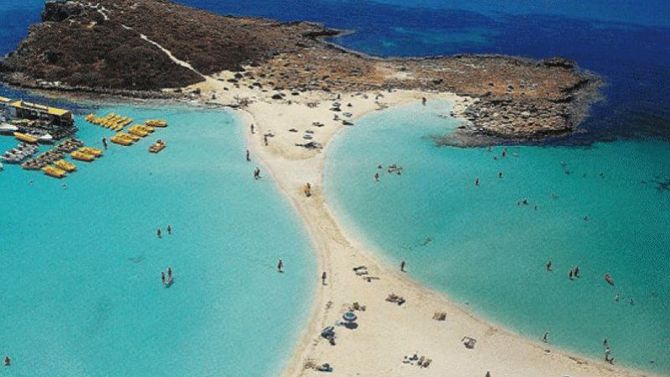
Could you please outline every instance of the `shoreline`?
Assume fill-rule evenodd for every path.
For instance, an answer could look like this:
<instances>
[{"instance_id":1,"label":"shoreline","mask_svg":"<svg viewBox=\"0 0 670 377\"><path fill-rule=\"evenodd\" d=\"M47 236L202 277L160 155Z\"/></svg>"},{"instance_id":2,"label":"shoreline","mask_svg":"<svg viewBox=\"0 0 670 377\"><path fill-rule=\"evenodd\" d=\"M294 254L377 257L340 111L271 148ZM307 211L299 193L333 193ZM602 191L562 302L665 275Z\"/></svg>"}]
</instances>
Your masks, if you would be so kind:
<instances>
[{"instance_id":1,"label":"shoreline","mask_svg":"<svg viewBox=\"0 0 670 377\"><path fill-rule=\"evenodd\" d=\"M331 140L346 130L345 125L328 134L323 150L306 156L298 147L287 151L286 145L274 146L283 137L275 132L282 126L299 128L283 111L268 112L268 108L281 108L282 105L260 100L249 104L249 108L237 111L247 128L245 133L252 156L259 159L281 191L298 213L310 237L319 269L328 273L329 285L316 288L310 310L310 320L300 333L292 356L286 363L282 376L307 376L317 372L304 366L331 363L335 375L415 375L419 372L428 376L484 375L488 370L493 375L535 376L540 375L599 376L656 376L652 373L618 365L613 365L548 344L533 340L488 320L450 300L446 293L424 286L410 276L397 271L384 260L382 255L352 234L336 215L331 204L323 194L323 174ZM334 347L319 336L321 329L336 322L355 300L368 309L359 313L361 327L353 331L336 327L339 343ZM397 91L386 95L389 107L411 103L425 96L431 100L449 98L456 109L464 104L462 98L451 94L428 93L416 91ZM401 363L404 356L415 352L434 360L431 366L425 369ZM365 264L371 274L380 278L367 283L352 272L351 267ZM352 117L353 122L378 109L365 106L360 96L352 108L364 107ZM392 292L407 298L407 303L397 308L383 299ZM475 350L467 350L458 340L463 336L471 336L479 340ZM309 181L313 188L313 196L307 199L302 193L300 186ZM434 321L429 316L438 311L447 312L447 323ZM268 147L264 146L261 135L270 129L274 134ZM247 131L252 122L258 132L254 136ZM404 335L393 336L387 330L391 330ZM304 122L315 120L304 115ZM343 96L343 103L353 98ZM449 337L454 342L444 344ZM331 115L324 110L323 115Z\"/></svg>"},{"instance_id":2,"label":"shoreline","mask_svg":"<svg viewBox=\"0 0 670 377\"><path fill-rule=\"evenodd\" d=\"M363 235L353 232L343 223L323 193L324 172L332 140L348 128L339 122L327 131L323 149L319 151L306 151L289 143L286 134L275 132L280 128L309 129L306 103L310 101L326 102L334 95L308 91L299 101L290 104L273 101L269 95L257 97L260 93L241 89L213 101L173 99L163 100L118 98L110 103L155 107L167 104L189 107L223 108L239 118L246 144L252 155L251 167L257 157L264 176L270 177L278 189L295 209L310 239L319 271L327 271L331 285L316 287L310 297L310 306L306 314L309 320L296 337L291 356L281 364L283 368L282 376L306 376L316 372L304 366L311 362L317 365L327 362L334 366L334 375L374 375L385 365L391 367L384 373L402 376L414 376L418 372L430 376L484 375L487 370L462 369L461 364L476 361L482 363L488 358L503 357L494 364L508 369L502 375L533 376L555 373L572 376L627 376L662 376L645 371L618 365L611 365L599 360L529 338L481 316L450 300L447 293L425 286L408 274L402 274L385 261L382 253L362 240ZM398 353L392 364L375 362L379 357L351 359L340 344L339 334L348 337L362 330L338 330L338 346L332 348L319 334L323 328L334 323L355 299L370 308L371 294L352 295L338 285L361 290L361 284L374 290L375 309L383 308L380 312L394 311L394 306L383 301L385 295L393 292L409 299L402 309L423 316L403 319L408 324L377 317L377 322L398 324L398 330L403 327L418 328L431 337L434 331L445 333L438 326L456 330L464 336L474 336L478 341L476 349L468 351L456 340L448 346L436 345L433 339L413 339L416 348L402 346L407 338L391 347L386 342L386 351ZM457 118L466 107L468 99L454 94L396 90L385 95L382 101L386 107L379 107L372 92L350 93L342 97L342 102L352 101L354 110L353 122L373 112L417 102L423 97L451 102ZM420 369L402 363L402 356L418 351L420 355L424 344L437 351L425 354L434 361L428 369ZM354 265L366 265L371 273L382 280L365 283L350 271ZM253 99L246 109L233 107L226 100L245 94ZM430 314L435 311L447 311L447 322L456 322L458 326L442 326L443 322L431 321ZM204 90L219 93L218 81L210 80L193 86ZM310 198L303 197L301 185L308 181L313 185L314 195ZM333 113L321 105L311 116L319 116L324 121ZM365 345L360 351L379 356L379 345ZM270 129L276 135L270 139L270 148L264 146L261 135ZM485 338L494 345L486 352L479 349ZM367 312L360 312L362 327L367 327ZM341 372L343 362L353 364L354 369ZM251 123L257 125L255 136L248 132ZM290 106L300 106L299 111L285 112ZM292 116L302 119L305 124L296 125ZM454 358L444 365L438 360L445 357ZM516 359L513 363L504 357L513 354ZM492 377L502 374L492 367ZM460 350L477 354L474 358ZM98 102L90 96L90 104ZM516 369L509 365L522 366ZM363 365L354 361L365 361Z\"/></svg>"}]
</instances>

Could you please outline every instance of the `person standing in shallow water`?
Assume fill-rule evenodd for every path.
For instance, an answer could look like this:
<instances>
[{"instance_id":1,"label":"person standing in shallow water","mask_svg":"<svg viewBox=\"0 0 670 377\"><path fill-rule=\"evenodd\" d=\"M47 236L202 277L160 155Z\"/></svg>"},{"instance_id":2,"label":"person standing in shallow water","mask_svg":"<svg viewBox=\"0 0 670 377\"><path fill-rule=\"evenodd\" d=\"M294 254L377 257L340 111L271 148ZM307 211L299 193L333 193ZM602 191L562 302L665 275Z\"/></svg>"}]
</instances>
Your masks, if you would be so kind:
<instances>
[{"instance_id":1,"label":"person standing in shallow water","mask_svg":"<svg viewBox=\"0 0 670 377\"><path fill-rule=\"evenodd\" d=\"M400 265L400 270L401 272L405 272L406 262L403 260Z\"/></svg>"},{"instance_id":2,"label":"person standing in shallow water","mask_svg":"<svg viewBox=\"0 0 670 377\"><path fill-rule=\"evenodd\" d=\"M546 263L545 267L547 271L551 272L552 270L552 261L550 260Z\"/></svg>"},{"instance_id":3,"label":"person standing in shallow water","mask_svg":"<svg viewBox=\"0 0 670 377\"><path fill-rule=\"evenodd\" d=\"M246 153L246 161L249 162L251 161L250 156L250 152L247 148Z\"/></svg>"},{"instance_id":4,"label":"person standing in shallow water","mask_svg":"<svg viewBox=\"0 0 670 377\"><path fill-rule=\"evenodd\" d=\"M102 139L102 143L104 147L105 150L109 149L108 148L108 146L106 138L103 137Z\"/></svg>"},{"instance_id":5,"label":"person standing in shallow water","mask_svg":"<svg viewBox=\"0 0 670 377\"><path fill-rule=\"evenodd\" d=\"M277 270L279 273L283 273L284 272L283 269L283 263L282 259L279 259L277 266Z\"/></svg>"},{"instance_id":6,"label":"person standing in shallow water","mask_svg":"<svg viewBox=\"0 0 670 377\"><path fill-rule=\"evenodd\" d=\"M168 224L167 229L168 235L172 235L172 228L170 224Z\"/></svg>"},{"instance_id":7,"label":"person standing in shallow water","mask_svg":"<svg viewBox=\"0 0 670 377\"><path fill-rule=\"evenodd\" d=\"M548 343L548 337L549 333L550 332L546 331L543 336L543 338L542 338L544 343Z\"/></svg>"},{"instance_id":8,"label":"person standing in shallow water","mask_svg":"<svg viewBox=\"0 0 670 377\"><path fill-rule=\"evenodd\" d=\"M162 238L162 235L161 230L159 227L156 232L158 238Z\"/></svg>"},{"instance_id":9,"label":"person standing in shallow water","mask_svg":"<svg viewBox=\"0 0 670 377\"><path fill-rule=\"evenodd\" d=\"M9 356L5 356L4 361L4 366L10 366L11 364L11 358Z\"/></svg>"}]
</instances>

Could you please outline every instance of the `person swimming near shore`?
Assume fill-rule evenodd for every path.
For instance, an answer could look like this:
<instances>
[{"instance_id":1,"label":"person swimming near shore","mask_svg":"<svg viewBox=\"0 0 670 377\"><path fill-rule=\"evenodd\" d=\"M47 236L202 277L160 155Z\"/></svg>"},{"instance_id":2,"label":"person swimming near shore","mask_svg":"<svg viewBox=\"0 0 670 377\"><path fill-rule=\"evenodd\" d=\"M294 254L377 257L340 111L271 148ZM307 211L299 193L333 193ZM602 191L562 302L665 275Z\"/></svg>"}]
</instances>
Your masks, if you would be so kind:
<instances>
[{"instance_id":1,"label":"person swimming near shore","mask_svg":"<svg viewBox=\"0 0 670 377\"><path fill-rule=\"evenodd\" d=\"M247 148L246 153L246 161L249 162L251 161L250 156L250 152Z\"/></svg>"},{"instance_id":2,"label":"person swimming near shore","mask_svg":"<svg viewBox=\"0 0 670 377\"><path fill-rule=\"evenodd\" d=\"M160 228L158 228L156 232L156 234L158 238L162 238L162 233Z\"/></svg>"},{"instance_id":3,"label":"person swimming near shore","mask_svg":"<svg viewBox=\"0 0 670 377\"><path fill-rule=\"evenodd\" d=\"M284 272L283 269L284 264L282 259L279 259L277 266L277 270L279 273L283 273Z\"/></svg>"},{"instance_id":4,"label":"person swimming near shore","mask_svg":"<svg viewBox=\"0 0 670 377\"><path fill-rule=\"evenodd\" d=\"M546 271L552 272L553 271L552 266L552 262L550 259L545 265Z\"/></svg>"},{"instance_id":5,"label":"person swimming near shore","mask_svg":"<svg viewBox=\"0 0 670 377\"><path fill-rule=\"evenodd\" d=\"M10 366L12 361L10 357L9 356L5 356L4 361L4 366Z\"/></svg>"},{"instance_id":6,"label":"person swimming near shore","mask_svg":"<svg viewBox=\"0 0 670 377\"><path fill-rule=\"evenodd\" d=\"M506 157L507 153L507 149L505 148L503 148L501 155L503 158Z\"/></svg>"}]
</instances>

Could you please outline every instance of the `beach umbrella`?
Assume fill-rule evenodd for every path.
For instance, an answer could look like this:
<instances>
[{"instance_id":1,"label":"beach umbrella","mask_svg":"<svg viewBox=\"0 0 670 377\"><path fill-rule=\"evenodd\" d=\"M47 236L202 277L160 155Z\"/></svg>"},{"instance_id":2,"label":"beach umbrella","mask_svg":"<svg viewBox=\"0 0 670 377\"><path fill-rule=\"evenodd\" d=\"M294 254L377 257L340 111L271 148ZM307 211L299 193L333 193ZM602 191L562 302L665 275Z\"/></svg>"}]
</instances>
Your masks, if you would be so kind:
<instances>
[{"instance_id":1,"label":"beach umbrella","mask_svg":"<svg viewBox=\"0 0 670 377\"><path fill-rule=\"evenodd\" d=\"M346 321L349 322L353 322L357 320L357 316L353 312L350 311L345 313L344 314L342 318Z\"/></svg>"}]
</instances>

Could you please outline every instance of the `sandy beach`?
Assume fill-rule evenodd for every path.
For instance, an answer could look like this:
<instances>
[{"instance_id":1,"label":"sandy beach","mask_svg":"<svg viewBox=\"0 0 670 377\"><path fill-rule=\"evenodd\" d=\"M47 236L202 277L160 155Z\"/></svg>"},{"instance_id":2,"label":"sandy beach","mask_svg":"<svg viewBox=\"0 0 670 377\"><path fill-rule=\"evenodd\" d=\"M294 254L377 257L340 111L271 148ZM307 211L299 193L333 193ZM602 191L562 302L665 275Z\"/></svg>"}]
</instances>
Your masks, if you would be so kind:
<instances>
[{"instance_id":1,"label":"sandy beach","mask_svg":"<svg viewBox=\"0 0 670 377\"><path fill-rule=\"evenodd\" d=\"M314 276L314 284L319 286L312 300L310 321L305 326L293 355L283 372L283 376L305 376L319 374L312 366L328 363L334 368L333 375L346 376L486 376L488 372L492 376L635 376L650 375L595 360L573 355L541 341L541 333L536 341L525 338L476 317L465 308L455 305L443 294L421 286L412 280L411 265L406 273L400 272L399 266L389 266L380 260L379 253L363 247L346 225L339 223L322 192L324 165L330 141L346 128L341 119L355 120L368 113L389 107L412 102L443 100L453 102L456 117L470 99L447 93L424 93L416 91L404 91L357 93L341 93L339 99L335 93L307 92L281 99L272 99L272 93L246 88L243 82L235 89L228 88L225 79L233 74L224 72L191 89L199 88L204 99L224 105L245 103L238 113L244 119L248 137L248 147L251 155L250 172L257 166L261 168L261 176L274 181L296 209L311 237L319 268L319 276ZM366 310L355 310L359 325L355 330L335 325L336 345L332 345L320 335L322 329L340 322L343 314L353 308L355 302ZM324 149L308 149L295 144L305 144L304 134L310 134ZM402 305L385 300L391 293L406 299ZM465 348L464 337L477 339L473 349ZM368 274L358 275L353 269L365 265ZM446 319L442 321L432 319L436 313L446 313ZM308 181L312 188L310 197L305 196L304 188ZM342 112L331 111L334 101L341 104ZM418 361L432 360L427 368L418 366ZM327 274L326 285L322 284L320 276L322 270ZM417 354L419 360L406 360ZM349 112L351 117L344 118L343 113ZM315 126L312 122L320 122L323 126ZM333 120L336 113L341 120Z\"/></svg>"}]
</instances>

